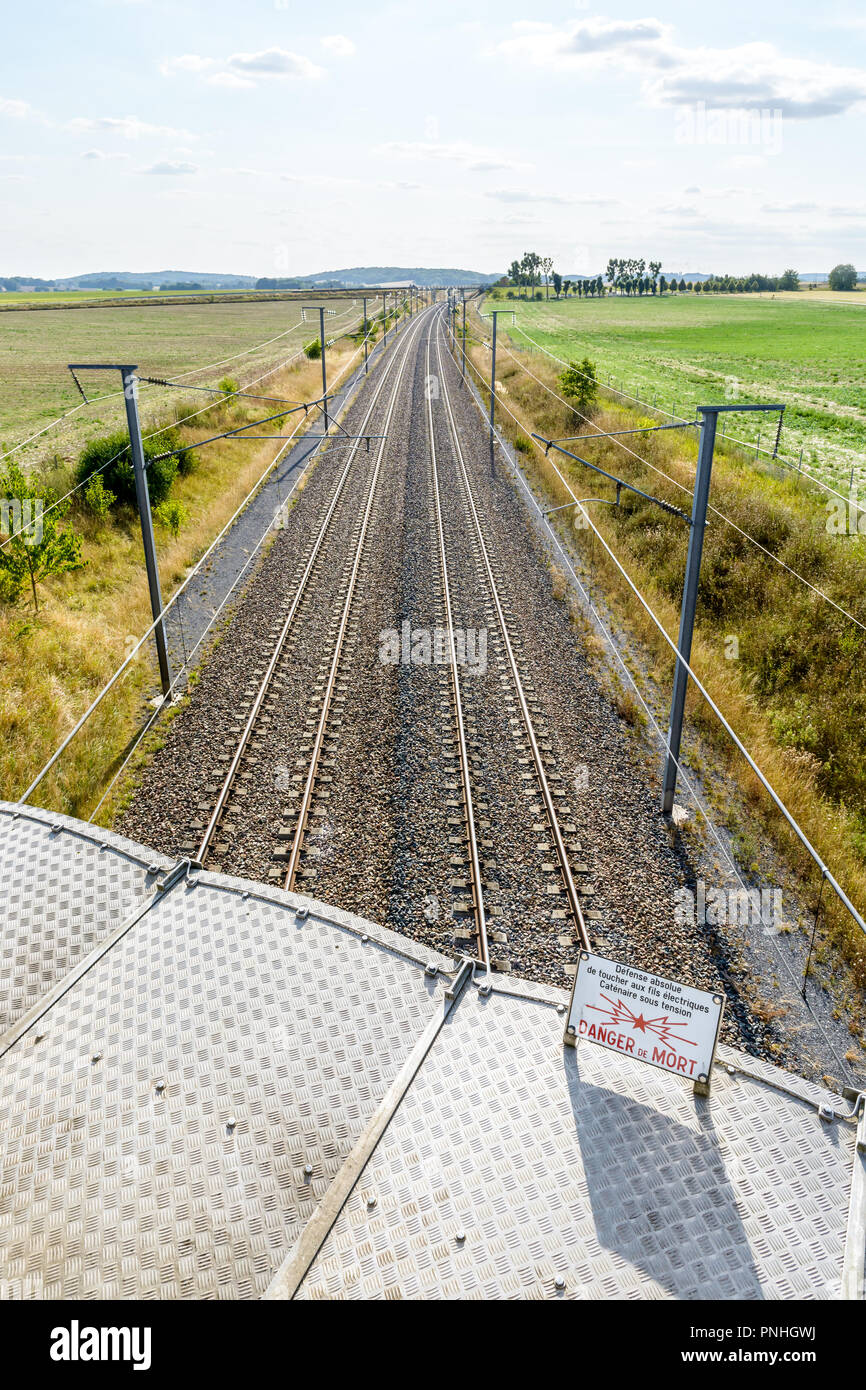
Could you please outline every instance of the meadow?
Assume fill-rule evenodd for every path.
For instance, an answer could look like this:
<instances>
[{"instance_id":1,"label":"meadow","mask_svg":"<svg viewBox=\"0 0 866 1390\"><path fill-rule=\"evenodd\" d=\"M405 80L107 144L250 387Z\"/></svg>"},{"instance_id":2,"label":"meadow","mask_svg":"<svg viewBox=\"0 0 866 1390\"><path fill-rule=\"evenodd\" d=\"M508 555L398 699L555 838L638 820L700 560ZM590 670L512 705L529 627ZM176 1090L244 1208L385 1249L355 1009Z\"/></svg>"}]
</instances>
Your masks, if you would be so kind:
<instances>
[{"instance_id":1,"label":"meadow","mask_svg":"<svg viewBox=\"0 0 866 1390\"><path fill-rule=\"evenodd\" d=\"M786 407L779 453L797 463L803 450L803 466L846 492L852 478L866 492L866 293L832 296L830 292L802 290L791 294L618 296L596 299L504 300L516 313L516 327L503 320L499 326L521 348L532 348L531 340L561 359L591 358L602 382L660 408L690 417L695 405L716 402L784 403ZM760 429L762 446L773 448L776 424L767 417L734 416L727 429L733 435L754 444Z\"/></svg>"},{"instance_id":2,"label":"meadow","mask_svg":"<svg viewBox=\"0 0 866 1390\"><path fill-rule=\"evenodd\" d=\"M692 655L695 670L823 857L859 906L866 900L866 731L866 602L862 585L866 526L838 534L829 526L826 496L794 473L747 457L741 449L717 443ZM694 430L653 432L654 414L602 392L584 421L560 397L560 367L546 355L516 347L497 356L497 425L514 445L539 499L558 508L570 500L552 462L580 494L612 503L615 486L562 455L547 457L530 435L557 438L601 431L641 430L629 440L614 436L571 447L608 472L682 509L693 487L697 445ZM719 725L692 692L684 748L685 764L702 777L718 824L727 828L746 873L774 873L770 843L800 883L803 899L816 909L819 878ZM592 521L620 559L672 639L676 639L689 528L633 493L623 492L619 506L592 506ZM553 523L577 558L585 582L615 621L629 671L663 723L673 670L670 651L588 529L577 529L567 509ZM861 988L866 982L866 940L840 909L826 901L823 910L851 959ZM488 378L491 354L478 340L490 335L490 324L469 313L470 355L482 383ZM601 319L606 305L550 306L571 316ZM630 723L646 722L628 689L617 706ZM567 339L569 357L579 357L591 341ZM542 320L545 305L529 306Z\"/></svg>"},{"instance_id":3,"label":"meadow","mask_svg":"<svg viewBox=\"0 0 866 1390\"><path fill-rule=\"evenodd\" d=\"M83 566L41 583L38 613L26 593L17 603L0 603L0 799L16 798L151 621L135 509L119 505L103 517L95 514L79 490L63 523L81 537ZM107 319L95 314L8 314L0 321L3 397L7 409L16 398L10 363L30 402L28 417L19 404L17 433L3 432L4 448L39 426L36 401L50 418L76 399L69 395L67 360L138 361L143 372L162 375L237 354L285 331L301 317L297 305L269 303L105 312ZM177 533L157 515L156 539L164 602L177 590L192 566L280 451L277 441L226 437L195 452L192 470L174 480L170 493L182 516ZM158 692L151 648L134 664L40 789L36 801L84 817L94 807L121 752L152 711L145 701ZM297 401L314 401L321 392L321 363L299 350L317 334L319 316L279 339L194 378L212 385L229 374L243 385L266 370L262 394ZM46 483L62 494L72 485L83 439L125 428L116 372L95 384L113 394L15 455L40 489ZM144 431L169 424L182 413L197 413L180 427L180 443L189 445L261 417L270 409L265 403L142 387ZM327 322L334 341L328 351L329 382L337 382L363 358L357 331L362 306L348 297ZM318 428L317 413L273 422L273 434ZM10 322L18 345L9 345Z\"/></svg>"},{"instance_id":4,"label":"meadow","mask_svg":"<svg viewBox=\"0 0 866 1390\"><path fill-rule=\"evenodd\" d=\"M209 303L125 305L121 308L53 309L0 315L0 454L83 402L66 365L70 362L126 362L139 364L142 375L165 377L192 372L186 381L212 385L225 373L251 380L296 352L318 333L318 321L302 324L299 305L285 301L217 302ZM105 396L105 400L83 408L23 453L23 463L48 456L67 463L89 438L123 426L123 398L118 392L118 373L88 373L84 384L89 396ZM177 405L177 414L197 408L206 398L143 385L141 395L143 423ZM335 332L347 329L361 314L361 301L348 295L336 306L339 317L326 319ZM231 359L209 373L204 368ZM309 296L304 304L326 303Z\"/></svg>"}]
</instances>

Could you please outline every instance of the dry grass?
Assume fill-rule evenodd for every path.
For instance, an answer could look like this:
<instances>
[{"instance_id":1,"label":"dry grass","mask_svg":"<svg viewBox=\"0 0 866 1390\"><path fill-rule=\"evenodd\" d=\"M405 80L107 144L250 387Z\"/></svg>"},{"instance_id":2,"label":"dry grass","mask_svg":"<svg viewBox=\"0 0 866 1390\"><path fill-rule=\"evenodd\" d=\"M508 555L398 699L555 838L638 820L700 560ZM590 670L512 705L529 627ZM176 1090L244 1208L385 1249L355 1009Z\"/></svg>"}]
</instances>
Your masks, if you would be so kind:
<instances>
[{"instance_id":1,"label":"dry grass","mask_svg":"<svg viewBox=\"0 0 866 1390\"><path fill-rule=\"evenodd\" d=\"M866 772L866 730L860 717L863 689L852 625L803 590L803 586L712 516L705 547L701 594L691 664L776 791L855 904L866 903L862 778ZM783 548L789 561L865 621L861 579L861 541L824 535L824 504L791 480L752 470L721 449L714 471L713 502L776 553ZM593 520L674 641L677 635L687 527L644 506L593 507ZM725 780L731 778L755 818L758 838L767 834L801 880L807 901L816 902L820 878L813 864L702 698L690 689L687 719L712 742L718 763L715 786L718 816L739 830ZM617 620L640 647L645 668L662 689L669 687L673 672L673 654L591 532L572 529L567 511L557 518L559 533L589 568ZM499 426L509 439L537 432L551 438L580 433L589 428L504 355L496 374L508 387L507 405L520 424L500 410ZM645 459L692 490L696 450L693 437L671 431L627 440ZM603 467L688 510L686 495L608 441L570 446ZM804 704L832 740L845 725L847 758L820 756L781 740L787 726L779 714ZM831 892L825 890L822 909L829 936L843 945L859 985L866 985L866 938ZM540 447L522 461L532 487L553 507L569 500L569 494ZM613 486L560 455L556 462L578 495L613 496ZM621 406L604 404L593 420L603 431L650 423ZM757 646L761 661L725 660L725 636L738 630ZM530 369L555 390L558 367L533 354ZM489 354L474 346L470 352L482 376L489 371ZM776 685L768 696L760 685L764 660Z\"/></svg>"},{"instance_id":2,"label":"dry grass","mask_svg":"<svg viewBox=\"0 0 866 1390\"><path fill-rule=\"evenodd\" d=\"M137 517L131 513L103 524L78 511L69 518L82 536L86 567L43 585L39 615L23 607L0 609L0 795L9 800L18 798L151 622ZM152 651L148 646L125 674L35 793L34 802L74 815L88 816L149 711L144 701L160 692ZM186 477L176 479L172 494L188 510L188 519L176 540L164 527L156 527L163 598L166 602L272 460L279 446L274 441L259 445L225 440L198 451L198 466ZM314 400L321 388L320 363L303 360L270 380L268 394ZM253 401L233 407L217 406L183 434L190 443L262 413ZM329 350L329 379L334 380L353 352L343 341Z\"/></svg>"}]
</instances>

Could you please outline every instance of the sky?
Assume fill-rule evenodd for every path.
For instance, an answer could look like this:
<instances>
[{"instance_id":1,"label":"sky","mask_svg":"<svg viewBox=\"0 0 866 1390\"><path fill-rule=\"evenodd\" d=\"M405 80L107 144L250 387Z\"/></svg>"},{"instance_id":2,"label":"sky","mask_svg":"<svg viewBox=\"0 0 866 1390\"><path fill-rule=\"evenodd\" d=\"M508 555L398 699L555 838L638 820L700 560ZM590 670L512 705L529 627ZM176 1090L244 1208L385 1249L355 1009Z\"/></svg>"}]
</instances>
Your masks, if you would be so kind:
<instances>
[{"instance_id":1,"label":"sky","mask_svg":"<svg viewBox=\"0 0 866 1390\"><path fill-rule=\"evenodd\" d=\"M451 266L496 273L529 248L552 257L561 273L597 273L612 255L658 259L668 272L824 271L841 260L866 270L866 9L847 1L766 0L701 6L672 0L643 4L504 0L356 5L337 0L301 6L296 0L76 0L6 7L0 75L0 273L55 277L99 270L179 270L291 276L357 265Z\"/></svg>"}]
</instances>

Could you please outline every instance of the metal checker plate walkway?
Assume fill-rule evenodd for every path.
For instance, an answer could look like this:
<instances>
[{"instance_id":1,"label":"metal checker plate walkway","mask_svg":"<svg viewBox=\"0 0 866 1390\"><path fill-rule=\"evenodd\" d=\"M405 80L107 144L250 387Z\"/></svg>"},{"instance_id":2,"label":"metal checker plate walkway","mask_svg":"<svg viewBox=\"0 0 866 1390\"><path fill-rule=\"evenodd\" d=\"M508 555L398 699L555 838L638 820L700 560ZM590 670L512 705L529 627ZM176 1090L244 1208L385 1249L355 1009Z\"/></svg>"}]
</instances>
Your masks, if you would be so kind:
<instances>
[{"instance_id":1,"label":"metal checker plate walkway","mask_svg":"<svg viewBox=\"0 0 866 1390\"><path fill-rule=\"evenodd\" d=\"M0 1035L28 1009L152 893L158 874L172 862L108 833L67 818L29 807L21 809L0 803L0 880L2 899L0 918Z\"/></svg>"},{"instance_id":2,"label":"metal checker plate walkway","mask_svg":"<svg viewBox=\"0 0 866 1390\"><path fill-rule=\"evenodd\" d=\"M472 991L451 1016L297 1295L304 1298L681 1298L775 1299L838 1297L854 1148L854 1129L820 1121L814 1104L790 1098L754 1080L716 1068L711 1101L697 1100L688 1086L638 1062L582 1042L577 1049L562 1046L562 1019L552 1008L497 992L484 1000Z\"/></svg>"},{"instance_id":3,"label":"metal checker plate walkway","mask_svg":"<svg viewBox=\"0 0 866 1390\"><path fill-rule=\"evenodd\" d=\"M503 978L485 1000L473 986L451 990L445 958L343 912L264 886L170 867L143 848L76 821L0 804L0 849L7 874L0 906L0 942L27 958L26 989L8 993L0 1044L0 1279L13 1298L280 1298L834 1298L840 1295L847 1235L846 1289L863 1297L864 1159L855 1159L855 1126L817 1117L820 1103L842 1116L850 1107L819 1088L724 1048L709 1100L698 1100L678 1079L587 1044L562 1047L562 991Z\"/></svg>"},{"instance_id":4,"label":"metal checker plate walkway","mask_svg":"<svg viewBox=\"0 0 866 1390\"><path fill-rule=\"evenodd\" d=\"M0 1057L0 1276L14 1293L37 1298L249 1297L261 1294L434 1012L445 986L383 943L389 936L334 910L298 919L295 909L307 900L266 890L243 897L250 885L211 874L176 886L112 946ZM108 878L113 850L97 861Z\"/></svg>"}]
</instances>

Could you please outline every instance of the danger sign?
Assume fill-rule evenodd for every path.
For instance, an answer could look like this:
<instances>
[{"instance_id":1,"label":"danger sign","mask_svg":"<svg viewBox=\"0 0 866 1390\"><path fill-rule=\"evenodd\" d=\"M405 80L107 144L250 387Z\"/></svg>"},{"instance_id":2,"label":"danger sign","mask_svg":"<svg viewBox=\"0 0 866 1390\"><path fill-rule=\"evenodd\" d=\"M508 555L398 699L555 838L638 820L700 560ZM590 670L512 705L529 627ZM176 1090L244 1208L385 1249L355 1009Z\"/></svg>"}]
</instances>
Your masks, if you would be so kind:
<instances>
[{"instance_id":1,"label":"danger sign","mask_svg":"<svg viewBox=\"0 0 866 1390\"><path fill-rule=\"evenodd\" d=\"M708 993L587 952L581 952L575 977L566 1041L587 1040L690 1079L701 1089L708 1084L724 1006L723 995Z\"/></svg>"}]
</instances>

